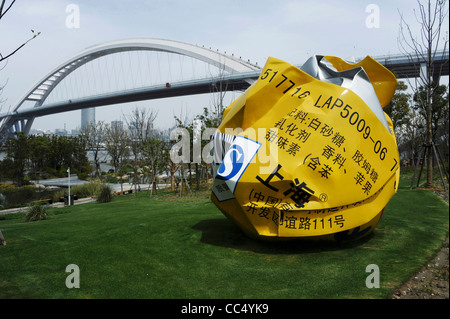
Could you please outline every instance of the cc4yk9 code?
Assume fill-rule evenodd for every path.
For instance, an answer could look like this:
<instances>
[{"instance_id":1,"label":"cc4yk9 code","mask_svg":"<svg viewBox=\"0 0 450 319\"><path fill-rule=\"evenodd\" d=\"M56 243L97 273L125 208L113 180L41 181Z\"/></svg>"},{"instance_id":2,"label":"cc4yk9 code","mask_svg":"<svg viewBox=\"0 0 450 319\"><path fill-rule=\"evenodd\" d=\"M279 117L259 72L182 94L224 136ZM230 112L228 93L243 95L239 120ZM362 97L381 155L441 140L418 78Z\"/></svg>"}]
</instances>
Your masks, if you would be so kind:
<instances>
[{"instance_id":1,"label":"cc4yk9 code","mask_svg":"<svg viewBox=\"0 0 450 319\"><path fill-rule=\"evenodd\" d=\"M252 314L259 314L257 313L263 314L267 313L269 309L268 304L227 304L225 308L226 313L241 314L239 313Z\"/></svg>"}]
</instances>

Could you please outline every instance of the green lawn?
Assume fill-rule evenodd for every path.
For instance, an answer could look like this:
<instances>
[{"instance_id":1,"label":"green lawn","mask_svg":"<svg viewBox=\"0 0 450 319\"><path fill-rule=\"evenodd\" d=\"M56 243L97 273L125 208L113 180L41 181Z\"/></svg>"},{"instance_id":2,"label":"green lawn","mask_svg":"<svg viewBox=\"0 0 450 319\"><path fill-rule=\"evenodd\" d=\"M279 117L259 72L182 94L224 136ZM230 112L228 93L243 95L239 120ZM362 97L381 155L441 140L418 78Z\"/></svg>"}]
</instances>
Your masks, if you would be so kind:
<instances>
[{"instance_id":1,"label":"green lawn","mask_svg":"<svg viewBox=\"0 0 450 319\"><path fill-rule=\"evenodd\" d=\"M224 217L205 195L198 196L187 202L160 196L156 198L124 196L105 204L94 203L49 210L48 220L26 223L22 219L9 216L0 221L0 227L9 245L0 248L0 298L271 298L389 298L393 291L424 265L440 248L448 232L449 211L448 204L429 191L409 190L407 182L392 199L373 235L357 242L342 245L313 243L298 241L286 243L268 243L249 239L242 234L238 228ZM68 274L65 270L68 264L77 264L80 270L80 288L67 289L65 283ZM377 264L380 270L380 288L367 288L365 282L368 275L365 270L368 264Z\"/></svg>"}]
</instances>

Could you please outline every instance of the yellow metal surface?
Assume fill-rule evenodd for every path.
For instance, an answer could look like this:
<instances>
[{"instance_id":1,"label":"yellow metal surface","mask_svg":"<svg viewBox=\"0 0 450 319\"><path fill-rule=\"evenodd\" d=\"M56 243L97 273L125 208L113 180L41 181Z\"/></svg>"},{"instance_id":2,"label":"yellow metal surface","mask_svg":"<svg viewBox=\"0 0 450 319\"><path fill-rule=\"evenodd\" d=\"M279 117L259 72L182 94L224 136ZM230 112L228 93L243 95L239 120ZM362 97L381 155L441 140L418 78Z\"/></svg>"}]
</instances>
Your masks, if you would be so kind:
<instances>
[{"instance_id":1,"label":"yellow metal surface","mask_svg":"<svg viewBox=\"0 0 450 319\"><path fill-rule=\"evenodd\" d=\"M290 64L275 58L269 58L257 81L250 87L225 110L222 121L215 138L232 141L219 157L223 160L218 164L211 199L224 214L232 220L247 234L252 237L271 239L299 238L340 240L358 238L371 232L379 221L386 205L397 190L399 175L399 156L391 119L384 113L389 130L359 95L348 88L318 79ZM387 105L395 92L396 79L388 70L369 57L357 64L350 64L338 58L326 56L328 60L338 72L361 66L369 78L381 106Z\"/></svg>"}]
</instances>

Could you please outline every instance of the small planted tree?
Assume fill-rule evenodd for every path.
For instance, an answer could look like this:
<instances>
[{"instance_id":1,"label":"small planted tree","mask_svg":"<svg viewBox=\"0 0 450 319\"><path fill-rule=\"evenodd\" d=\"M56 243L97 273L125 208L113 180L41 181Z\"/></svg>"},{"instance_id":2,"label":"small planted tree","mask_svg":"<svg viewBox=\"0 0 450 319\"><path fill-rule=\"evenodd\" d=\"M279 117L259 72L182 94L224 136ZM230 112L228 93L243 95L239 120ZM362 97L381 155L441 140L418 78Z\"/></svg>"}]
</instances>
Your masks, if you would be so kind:
<instances>
[{"instance_id":1,"label":"small planted tree","mask_svg":"<svg viewBox=\"0 0 450 319\"><path fill-rule=\"evenodd\" d=\"M102 121L98 121L97 123L93 122L88 123L85 127L82 128L80 132L80 136L86 144L88 150L89 150L93 153L95 166L95 174L97 178L101 176L100 162L99 153L102 149L104 147L106 130L106 124Z\"/></svg>"},{"instance_id":2,"label":"small planted tree","mask_svg":"<svg viewBox=\"0 0 450 319\"><path fill-rule=\"evenodd\" d=\"M157 115L157 112L136 107L132 111L130 115L125 117L126 122L128 126L129 147L133 158L132 161L133 165L135 196L137 196L138 170L139 172L140 165L142 165L142 155L143 141L152 135L153 129L153 125Z\"/></svg>"},{"instance_id":3,"label":"small planted tree","mask_svg":"<svg viewBox=\"0 0 450 319\"><path fill-rule=\"evenodd\" d=\"M110 202L112 199L112 191L110 187L108 185L104 184L100 187L100 189L97 195L97 202L99 203L103 203Z\"/></svg>"},{"instance_id":4,"label":"small planted tree","mask_svg":"<svg viewBox=\"0 0 450 319\"><path fill-rule=\"evenodd\" d=\"M27 213L24 218L25 221L28 222L41 220L45 220L47 215L45 206L37 204L34 204L30 206Z\"/></svg>"}]
</instances>

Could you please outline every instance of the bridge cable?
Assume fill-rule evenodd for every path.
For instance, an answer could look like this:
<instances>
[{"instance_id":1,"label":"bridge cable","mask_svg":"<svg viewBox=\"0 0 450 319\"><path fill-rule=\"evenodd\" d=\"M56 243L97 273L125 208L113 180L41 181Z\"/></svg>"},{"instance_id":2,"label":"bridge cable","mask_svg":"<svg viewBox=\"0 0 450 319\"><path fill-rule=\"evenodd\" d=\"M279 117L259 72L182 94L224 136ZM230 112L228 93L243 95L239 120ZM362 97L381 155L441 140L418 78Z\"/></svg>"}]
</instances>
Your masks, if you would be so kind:
<instances>
[{"instance_id":1,"label":"bridge cable","mask_svg":"<svg viewBox=\"0 0 450 319\"><path fill-rule=\"evenodd\" d=\"M89 78L91 81L92 85L89 86L88 89L89 94L92 95L92 89L94 89L94 92L98 91L96 87L96 84L93 75L94 74L93 67L93 62L90 62L89 65L89 71L88 69L89 74Z\"/></svg>"},{"instance_id":2,"label":"bridge cable","mask_svg":"<svg viewBox=\"0 0 450 319\"><path fill-rule=\"evenodd\" d=\"M121 57L120 61L122 74L123 75L122 77L124 80L124 84L126 90L127 87L125 77L125 75L123 67L123 60ZM121 53L120 53L121 55L123 54Z\"/></svg>"},{"instance_id":3,"label":"bridge cable","mask_svg":"<svg viewBox=\"0 0 450 319\"><path fill-rule=\"evenodd\" d=\"M193 79L196 79L195 68L195 64L194 66L195 59L191 59L193 58L189 59L191 60L191 64L193 72L192 71L193 77Z\"/></svg>"},{"instance_id":4,"label":"bridge cable","mask_svg":"<svg viewBox=\"0 0 450 319\"><path fill-rule=\"evenodd\" d=\"M87 74L87 82L89 88L90 86L90 81L88 73L87 65L86 64L82 67L85 69L85 74ZM86 92L86 88L84 85L83 90L84 96L87 96Z\"/></svg>"},{"instance_id":5,"label":"bridge cable","mask_svg":"<svg viewBox=\"0 0 450 319\"><path fill-rule=\"evenodd\" d=\"M162 83L161 70L160 65L160 61L159 52L156 52L157 59L158 69L159 73L158 71L159 75L158 73L159 77L159 81L161 81L158 83Z\"/></svg>"},{"instance_id":6,"label":"bridge cable","mask_svg":"<svg viewBox=\"0 0 450 319\"><path fill-rule=\"evenodd\" d=\"M83 80L83 78L81 78L81 82L83 87L83 94L84 96L88 96L88 89L91 85L90 84L90 78L88 72L88 67L86 63L83 67L84 72L83 70L84 77L88 78L87 79L87 87L86 85L86 81Z\"/></svg>"},{"instance_id":7,"label":"bridge cable","mask_svg":"<svg viewBox=\"0 0 450 319\"><path fill-rule=\"evenodd\" d=\"M73 72L70 74L71 75L65 78L71 82L68 82L69 85L71 89L72 98L73 98L77 97L76 92L76 87L78 87L74 84L72 84L74 79L74 72Z\"/></svg>"},{"instance_id":8,"label":"bridge cable","mask_svg":"<svg viewBox=\"0 0 450 319\"><path fill-rule=\"evenodd\" d=\"M141 66L140 61L140 54L141 53L137 52L137 62L138 68L137 73L138 71L140 82L141 80L140 84L141 83L139 87L142 87L142 81L143 83L142 78Z\"/></svg>"},{"instance_id":9,"label":"bridge cable","mask_svg":"<svg viewBox=\"0 0 450 319\"><path fill-rule=\"evenodd\" d=\"M150 68L150 57L149 59L150 54L147 54L147 69L149 77L149 83L151 86L152 82L152 74Z\"/></svg>"},{"instance_id":10,"label":"bridge cable","mask_svg":"<svg viewBox=\"0 0 450 319\"><path fill-rule=\"evenodd\" d=\"M111 89L111 79L109 75L109 69L108 62L109 56L106 56L105 59L105 66L107 79L108 85L108 91L109 93L112 92Z\"/></svg>"},{"instance_id":11,"label":"bridge cable","mask_svg":"<svg viewBox=\"0 0 450 319\"><path fill-rule=\"evenodd\" d=\"M127 76L129 75L131 79L130 80L130 81L132 85L131 84L131 89L134 89L135 86L134 79L132 72L131 56L131 52L129 50L128 53L128 57L129 67L127 71Z\"/></svg>"},{"instance_id":12,"label":"bridge cable","mask_svg":"<svg viewBox=\"0 0 450 319\"><path fill-rule=\"evenodd\" d=\"M64 82L64 92L67 94L60 99L65 100L69 100L70 97L73 96L73 89L71 85L69 85L69 81L68 77L64 77L66 78L61 81Z\"/></svg>"},{"instance_id":13,"label":"bridge cable","mask_svg":"<svg viewBox=\"0 0 450 319\"><path fill-rule=\"evenodd\" d=\"M117 76L116 67L115 58L117 54L115 54L112 56L113 68L115 81L116 87L116 91L118 91L118 80Z\"/></svg>"},{"instance_id":14,"label":"bridge cable","mask_svg":"<svg viewBox=\"0 0 450 319\"><path fill-rule=\"evenodd\" d=\"M144 77L143 82L143 86L146 86L148 81L148 71L147 73L148 67L148 52L146 51L143 52L144 55L142 63L142 72ZM147 67L144 67L144 64L147 64Z\"/></svg>"},{"instance_id":15,"label":"bridge cable","mask_svg":"<svg viewBox=\"0 0 450 319\"><path fill-rule=\"evenodd\" d=\"M103 75L102 70L100 66L100 59L96 59L96 63L98 67L98 74L100 75L100 79L99 79L95 82L100 82L101 89L101 93L105 93L107 91L104 88L104 82L106 82L102 80Z\"/></svg>"},{"instance_id":16,"label":"bridge cable","mask_svg":"<svg viewBox=\"0 0 450 319\"><path fill-rule=\"evenodd\" d=\"M184 60L184 56L180 55L179 54L179 58L178 61L179 59L180 73L181 78L182 82L184 80L183 75L182 60L183 58Z\"/></svg>"},{"instance_id":17,"label":"bridge cable","mask_svg":"<svg viewBox=\"0 0 450 319\"><path fill-rule=\"evenodd\" d=\"M172 82L171 66L171 54L168 53L167 55L168 65L169 72L168 76L169 80L168 82Z\"/></svg>"}]
</instances>

